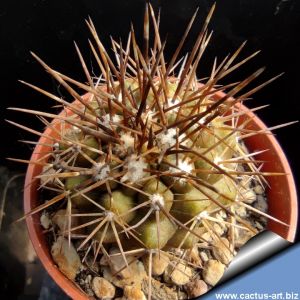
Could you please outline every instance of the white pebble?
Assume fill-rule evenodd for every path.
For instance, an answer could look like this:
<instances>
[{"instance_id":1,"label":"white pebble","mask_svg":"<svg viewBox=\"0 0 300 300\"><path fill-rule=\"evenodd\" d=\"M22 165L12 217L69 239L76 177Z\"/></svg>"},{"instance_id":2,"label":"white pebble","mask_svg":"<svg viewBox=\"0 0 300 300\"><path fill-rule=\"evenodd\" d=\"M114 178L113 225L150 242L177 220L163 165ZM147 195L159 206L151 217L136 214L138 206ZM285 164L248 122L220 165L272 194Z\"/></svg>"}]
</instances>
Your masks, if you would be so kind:
<instances>
[{"instance_id":1,"label":"white pebble","mask_svg":"<svg viewBox=\"0 0 300 300\"><path fill-rule=\"evenodd\" d=\"M146 298L143 292L140 288L133 286L126 286L124 290L124 296L123 298L127 300L146 300Z\"/></svg>"},{"instance_id":2,"label":"white pebble","mask_svg":"<svg viewBox=\"0 0 300 300\"><path fill-rule=\"evenodd\" d=\"M104 300L108 300L114 298L115 294L115 287L107 280L101 277L94 277L92 283L92 288L95 294L99 299Z\"/></svg>"},{"instance_id":3,"label":"white pebble","mask_svg":"<svg viewBox=\"0 0 300 300\"><path fill-rule=\"evenodd\" d=\"M51 225L51 221L49 217L49 214L48 213L44 211L41 216L40 219L41 224L44 229L49 229L50 225Z\"/></svg>"},{"instance_id":4,"label":"white pebble","mask_svg":"<svg viewBox=\"0 0 300 300\"><path fill-rule=\"evenodd\" d=\"M189 282L192 276L192 272L193 273L191 268L182 263L180 263L174 262L174 266L170 264L166 270L167 275L168 275L173 283L177 285L183 285Z\"/></svg>"},{"instance_id":5,"label":"white pebble","mask_svg":"<svg viewBox=\"0 0 300 300\"><path fill-rule=\"evenodd\" d=\"M221 238L221 239L215 242L212 250L215 257L217 259L226 265L230 263L233 257L232 252L228 249L230 249L230 245L229 241L225 238Z\"/></svg>"},{"instance_id":6,"label":"white pebble","mask_svg":"<svg viewBox=\"0 0 300 300\"><path fill-rule=\"evenodd\" d=\"M256 194L260 194L260 195L264 193L264 190L261 185L256 185L258 186L255 186L254 190Z\"/></svg>"},{"instance_id":7,"label":"white pebble","mask_svg":"<svg viewBox=\"0 0 300 300\"><path fill-rule=\"evenodd\" d=\"M53 243L51 250L51 254L55 262L58 266L61 272L65 274L69 279L74 280L81 266L81 262L79 256L74 247L72 243L69 244L68 240L60 236L57 240L57 241Z\"/></svg>"},{"instance_id":8,"label":"white pebble","mask_svg":"<svg viewBox=\"0 0 300 300\"><path fill-rule=\"evenodd\" d=\"M213 286L216 285L223 275L225 270L225 265L220 262L216 260L209 260L203 270L203 277L206 283L207 283Z\"/></svg>"},{"instance_id":9,"label":"white pebble","mask_svg":"<svg viewBox=\"0 0 300 300\"><path fill-rule=\"evenodd\" d=\"M206 262L209 260L208 255L207 256L206 252L202 251L201 253L200 251L200 256L203 261Z\"/></svg>"}]
</instances>

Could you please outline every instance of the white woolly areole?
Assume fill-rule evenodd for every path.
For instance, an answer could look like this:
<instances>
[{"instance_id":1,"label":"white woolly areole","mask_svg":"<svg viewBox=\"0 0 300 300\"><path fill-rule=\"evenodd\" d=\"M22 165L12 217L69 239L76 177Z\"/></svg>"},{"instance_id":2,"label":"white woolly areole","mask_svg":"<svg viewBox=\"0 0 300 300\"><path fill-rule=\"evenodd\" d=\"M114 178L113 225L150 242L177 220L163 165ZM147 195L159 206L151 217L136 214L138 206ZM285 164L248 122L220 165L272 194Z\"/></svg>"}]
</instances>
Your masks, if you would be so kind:
<instances>
[{"instance_id":1,"label":"white woolly areole","mask_svg":"<svg viewBox=\"0 0 300 300\"><path fill-rule=\"evenodd\" d=\"M94 179L97 181L100 181L105 179L108 178L111 170L109 165L104 163L105 162L99 162L101 163L97 163L97 165L95 167L96 175L94 175Z\"/></svg>"},{"instance_id":2,"label":"white woolly areole","mask_svg":"<svg viewBox=\"0 0 300 300\"><path fill-rule=\"evenodd\" d=\"M175 99L169 98L167 100L167 107L169 108L174 106L180 103L181 102L180 99L176 98ZM170 110L171 111L176 111L176 113L179 109L179 106L176 107Z\"/></svg>"},{"instance_id":3,"label":"white woolly areole","mask_svg":"<svg viewBox=\"0 0 300 300\"><path fill-rule=\"evenodd\" d=\"M173 167L170 167L169 170L172 173L177 173L183 171L183 172L191 174L191 173L194 168L193 164L191 163L189 158L185 158L184 160L182 159L178 159L178 163L177 168ZM184 178L179 178L178 181L184 183L182 182L186 182L186 179Z\"/></svg>"},{"instance_id":4,"label":"white woolly areole","mask_svg":"<svg viewBox=\"0 0 300 300\"><path fill-rule=\"evenodd\" d=\"M185 160L179 159L178 162L178 168L183 171L187 173L191 173L192 169L193 171L193 166L191 162L186 158Z\"/></svg>"},{"instance_id":5,"label":"white woolly areole","mask_svg":"<svg viewBox=\"0 0 300 300\"><path fill-rule=\"evenodd\" d=\"M176 144L176 130L175 128L171 128L166 131L162 132L161 133L157 135L157 141L159 146L163 148L167 148L171 147Z\"/></svg>"},{"instance_id":6,"label":"white woolly areole","mask_svg":"<svg viewBox=\"0 0 300 300\"><path fill-rule=\"evenodd\" d=\"M107 211L109 210L105 211L105 216L106 216L108 221L113 221L115 214L111 211Z\"/></svg>"},{"instance_id":7,"label":"white woolly areole","mask_svg":"<svg viewBox=\"0 0 300 300\"><path fill-rule=\"evenodd\" d=\"M210 215L209 214L207 211L203 211L199 213L196 218L198 221L202 221L201 220L206 218Z\"/></svg>"},{"instance_id":8,"label":"white woolly areole","mask_svg":"<svg viewBox=\"0 0 300 300\"><path fill-rule=\"evenodd\" d=\"M177 139L177 135L176 128L171 128L167 130L162 132L156 136L156 140L158 145L161 149L165 150L175 145L176 145ZM178 143L180 143L182 145L186 145L188 141L189 140L183 140L186 138L186 134L180 134L182 135L178 136Z\"/></svg>"},{"instance_id":9,"label":"white woolly areole","mask_svg":"<svg viewBox=\"0 0 300 300\"><path fill-rule=\"evenodd\" d=\"M106 114L102 116L102 120L99 122L106 127L110 128L115 125L111 125L110 122L112 122L117 123L121 121L121 117L120 116L115 114L115 115L111 117L113 118L111 118L110 114Z\"/></svg>"},{"instance_id":10,"label":"white woolly areole","mask_svg":"<svg viewBox=\"0 0 300 300\"><path fill-rule=\"evenodd\" d=\"M125 133L121 134L120 140L122 141L126 149L130 148L134 148L134 144L135 140L134 137L132 137L130 133Z\"/></svg>"},{"instance_id":11,"label":"white woolly areole","mask_svg":"<svg viewBox=\"0 0 300 300\"><path fill-rule=\"evenodd\" d=\"M129 181L133 183L140 181L141 179L145 177L146 173L143 169L147 168L147 164L142 157L137 159L137 158L135 154L134 154L129 157L126 167L128 169L127 170L126 174L121 178L121 182Z\"/></svg>"},{"instance_id":12,"label":"white woolly areole","mask_svg":"<svg viewBox=\"0 0 300 300\"><path fill-rule=\"evenodd\" d=\"M154 194L149 196L149 200L151 201L151 206L152 204L153 209L158 210L160 210L160 206L164 207L165 204L164 199L162 195L158 193L156 193Z\"/></svg>"}]
</instances>

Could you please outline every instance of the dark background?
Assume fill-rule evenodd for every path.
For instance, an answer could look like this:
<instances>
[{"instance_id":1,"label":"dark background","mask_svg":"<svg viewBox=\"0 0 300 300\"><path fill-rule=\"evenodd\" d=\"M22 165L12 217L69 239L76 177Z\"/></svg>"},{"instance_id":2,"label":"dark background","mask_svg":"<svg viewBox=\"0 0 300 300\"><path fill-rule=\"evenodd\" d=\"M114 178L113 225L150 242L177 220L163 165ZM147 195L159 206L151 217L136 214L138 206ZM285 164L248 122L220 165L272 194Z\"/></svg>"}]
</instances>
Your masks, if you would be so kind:
<instances>
[{"instance_id":1,"label":"dark background","mask_svg":"<svg viewBox=\"0 0 300 300\"><path fill-rule=\"evenodd\" d=\"M90 36L84 21L90 15L106 48L110 48L109 41L110 34L116 39L121 38L125 41L132 21L135 26L137 34L141 35L144 5L144 0L112 0L108 1L84 0L73 1L69 0L29 0L25 1L12 0L0 2L0 28L1 120L1 134L5 137L1 144L1 163L15 169L22 168L21 164L9 163L3 159L8 156L29 157L31 149L17 142L18 139L33 138L2 121L6 118L12 119L41 130L43 126L33 117L6 111L7 106L29 107L35 109L47 110L54 103L16 81L21 79L38 85L54 93L59 94L64 92L42 69L31 56L29 50L34 51L51 66L79 80L85 80L73 44L74 39L78 43L89 66L97 76L98 70L89 50L87 40ZM244 40L248 41L246 48L241 55L241 58L259 49L263 52L232 76L227 82L242 79L256 69L265 65L268 69L257 83L285 71L285 75L256 95L254 101L248 102L250 106L269 104L272 105L257 114L270 126L299 119L300 103L298 88L299 84L300 22L300 2L295 0L225 0L217 2L217 8L210 26L214 31L213 38L198 70L199 78L208 75L215 56L221 59L236 49ZM200 29L205 16L213 2L209 0L176 0L164 1L151 1L155 9L161 6L161 26L162 38L168 34L167 57L174 51L189 19L199 5L199 14L184 51L190 51ZM288 157L297 179L299 177L299 124L275 132Z\"/></svg>"},{"instance_id":2,"label":"dark background","mask_svg":"<svg viewBox=\"0 0 300 300\"><path fill-rule=\"evenodd\" d=\"M29 159L31 149L16 141L20 139L38 139L8 124L3 119L10 119L39 130L43 130L43 126L35 117L7 111L6 107L13 106L44 110L48 110L54 103L50 100L17 82L18 78L30 82L58 95L66 95L63 89L46 74L30 55L29 50L34 51L52 67L78 80L86 81L74 48L73 41L77 42L93 74L100 75L89 49L87 40L90 36L84 21L87 17L91 17L106 48L110 48L110 35L117 39L121 38L125 42L132 21L138 36L141 36L145 0L52 0L0 1L0 74L1 78L0 125L2 140L0 145L1 153L0 167L4 165L7 175L25 171L25 166L7 161L4 157L16 157ZM300 0L217 0L217 8L209 28L214 30L214 35L198 70L198 77L208 76L215 56L220 60L237 48L245 40L249 41L241 54L241 58L246 56L257 50L263 50L258 56L222 83L243 79L261 66L266 66L267 70L256 82L258 84L284 71L285 75L255 95L254 100L246 103L252 107L270 103L271 106L257 113L267 125L271 126L300 119L299 78L300 32ZM199 5L199 14L183 52L190 51L205 17L214 1L208 0L157 0L151 1L156 11L161 6L161 36L167 38L166 56L167 60L176 48L188 22L195 10ZM297 186L300 178L299 142L299 123L286 128L278 129L275 133L289 160L294 173Z\"/></svg>"}]
</instances>

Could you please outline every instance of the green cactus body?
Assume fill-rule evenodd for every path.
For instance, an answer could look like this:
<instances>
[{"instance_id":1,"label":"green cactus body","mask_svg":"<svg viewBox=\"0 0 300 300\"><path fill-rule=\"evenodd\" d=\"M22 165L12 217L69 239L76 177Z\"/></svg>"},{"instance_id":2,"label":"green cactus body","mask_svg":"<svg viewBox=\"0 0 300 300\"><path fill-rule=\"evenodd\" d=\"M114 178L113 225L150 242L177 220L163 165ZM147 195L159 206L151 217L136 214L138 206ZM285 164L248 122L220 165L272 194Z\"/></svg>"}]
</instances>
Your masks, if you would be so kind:
<instances>
[{"instance_id":1,"label":"green cactus body","mask_svg":"<svg viewBox=\"0 0 300 300\"><path fill-rule=\"evenodd\" d=\"M84 137L84 135L82 131L78 128L74 126L72 127L69 126L67 129L64 129L64 132L62 141L59 142L59 149L61 150L65 150L69 148L72 144L72 142L77 142L81 141Z\"/></svg>"},{"instance_id":2,"label":"green cactus body","mask_svg":"<svg viewBox=\"0 0 300 300\"><path fill-rule=\"evenodd\" d=\"M112 196L111 197L108 193L101 195L99 203L106 209L114 213L118 216L120 216L123 221L127 223L131 221L134 217L135 216L135 212L127 212L129 211L133 208L134 208L135 203L134 202L134 198L127 195L121 191L117 190L116 190L112 192Z\"/></svg>"},{"instance_id":3,"label":"green cactus body","mask_svg":"<svg viewBox=\"0 0 300 300\"><path fill-rule=\"evenodd\" d=\"M77 193L82 189L86 182L90 180L90 177L85 175L78 175L80 176L66 178L65 185L66 190L70 191L71 193L71 197L73 205L78 208L84 209L88 209L94 206L93 205L86 197L85 197L81 194ZM90 197L93 201L97 198L98 194L96 191L92 191L85 194L89 199ZM79 194L74 197L72 195Z\"/></svg>"},{"instance_id":4,"label":"green cactus body","mask_svg":"<svg viewBox=\"0 0 300 300\"><path fill-rule=\"evenodd\" d=\"M228 136L228 135L232 133L232 130L227 130L219 128L224 126L224 123L219 119L217 118L211 122L211 126L208 127L200 131L196 134L191 137L195 141L195 145L201 148L209 148L213 147L220 153L224 152L224 148L230 146L234 149L235 141L235 134Z\"/></svg>"},{"instance_id":5,"label":"green cactus body","mask_svg":"<svg viewBox=\"0 0 300 300\"><path fill-rule=\"evenodd\" d=\"M94 236L94 239L98 241L102 241L102 243L106 244L110 244L115 243L117 242L113 229L112 230L111 226L108 226L105 232L103 227L96 232ZM116 228L118 232L120 232L122 231L122 227L118 225L116 225ZM90 232L95 228L94 226L88 231ZM123 234L120 234L120 239L122 235Z\"/></svg>"},{"instance_id":6,"label":"green cactus body","mask_svg":"<svg viewBox=\"0 0 300 300\"><path fill-rule=\"evenodd\" d=\"M80 142L81 143L91 148L99 149L99 144L96 138L91 136L86 135ZM87 160L83 155L79 154L77 158L77 162L78 166L87 166L91 165L90 161ZM85 148L81 150L83 151L82 152L93 160L94 160L98 157L98 153L86 148Z\"/></svg>"},{"instance_id":7,"label":"green cactus body","mask_svg":"<svg viewBox=\"0 0 300 300\"><path fill-rule=\"evenodd\" d=\"M160 181L153 179L154 180L150 180L143 186L143 191L150 195L150 197L156 194L162 197L163 198L162 203L162 204L166 211L170 211L171 208L173 203L174 196L170 189ZM149 201L149 197L144 194L139 194L138 198L140 203L141 202L146 202L148 199Z\"/></svg>"},{"instance_id":8,"label":"green cactus body","mask_svg":"<svg viewBox=\"0 0 300 300\"><path fill-rule=\"evenodd\" d=\"M225 171L234 171L237 165L236 163L228 161L232 158L232 151L228 148L224 148L223 151L211 150L204 148L200 148L202 149L197 149L197 153L200 155L195 156L195 167L197 171L197 176L202 179L209 183L214 184L224 176L222 169ZM219 167L220 169L216 168Z\"/></svg>"},{"instance_id":9,"label":"green cactus body","mask_svg":"<svg viewBox=\"0 0 300 300\"><path fill-rule=\"evenodd\" d=\"M205 208L209 206L211 203L207 196L206 196L197 189L196 188L192 188L192 189L185 193L180 195L176 195L175 197L175 201L171 211L174 216L179 220L184 222L187 221L191 220L192 218L196 216L200 213L205 210Z\"/></svg>"},{"instance_id":10,"label":"green cactus body","mask_svg":"<svg viewBox=\"0 0 300 300\"><path fill-rule=\"evenodd\" d=\"M171 237L167 244L167 247L174 248L188 249L192 249L195 244L199 242L200 238L196 235L202 236L200 235L203 234L203 227L201 227L197 226L197 227L192 229L192 233L183 228L177 230L175 234Z\"/></svg>"},{"instance_id":11,"label":"green cactus body","mask_svg":"<svg viewBox=\"0 0 300 300\"><path fill-rule=\"evenodd\" d=\"M159 230L156 223L156 219L154 216L149 218L146 222L139 226L137 230L139 234L139 238L148 249L161 249L166 245L168 241L175 233L177 228L168 218L161 216L160 219ZM159 237L158 234L158 229L159 231Z\"/></svg>"}]
</instances>

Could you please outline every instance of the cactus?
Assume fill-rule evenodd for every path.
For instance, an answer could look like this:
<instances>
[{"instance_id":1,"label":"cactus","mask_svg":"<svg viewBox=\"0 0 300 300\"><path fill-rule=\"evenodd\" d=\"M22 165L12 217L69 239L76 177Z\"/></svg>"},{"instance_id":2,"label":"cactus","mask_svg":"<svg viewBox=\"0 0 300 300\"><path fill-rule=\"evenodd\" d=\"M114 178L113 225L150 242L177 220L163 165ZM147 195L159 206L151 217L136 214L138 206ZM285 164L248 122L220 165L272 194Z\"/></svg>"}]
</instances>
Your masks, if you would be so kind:
<instances>
[{"instance_id":1,"label":"cactus","mask_svg":"<svg viewBox=\"0 0 300 300\"><path fill-rule=\"evenodd\" d=\"M249 203L247 196L250 182L261 185L268 176L279 176L285 174L260 172L260 162L255 159L256 153L249 153L243 141L245 137L258 134L255 130L246 128L249 122L244 111L237 106L259 89L274 80L277 76L249 91L237 94L263 72L262 68L235 84L219 85L219 80L255 56L256 53L238 62L237 58L243 48L244 42L238 49L219 64L215 60L209 79L200 84L196 74L198 64L211 37L208 27L215 5L211 9L190 54L182 60L177 59L195 18L194 14L176 51L167 64L164 55L165 42L159 36L159 25L151 5L147 3L144 24L144 46L142 50L137 44L134 30L132 27L126 46L113 40L112 45L115 56L115 62L108 54L98 36L91 20L86 21L96 43L89 43L102 75L96 79L91 77L77 44L76 49L88 82L81 83L51 68L34 53L33 57L77 100L69 102L34 85L22 82L63 106L65 111L59 115L27 109L9 108L14 110L39 116L44 124L53 129L54 135L51 139L51 151L38 161L14 160L43 165L43 172L37 177L41 179L41 188L48 191L52 198L33 210L30 215L53 207L54 211L64 208L66 221L58 221L65 225L60 234L68 237L70 243L77 237L77 251L85 251L83 262L94 245L94 262L103 256L110 260L117 255L121 256L126 268L130 263L128 257L133 254L139 255L135 259L147 259L148 288L146 292L150 300L152 293L152 259L159 253L170 260L176 271L179 262L196 269L195 265L185 259L185 252L196 247L211 248L222 240L214 225L226 226L233 233L228 248L231 253L235 253L234 231L240 229L254 235L259 231L250 223L235 212L239 208L282 222L255 208ZM149 49L149 25L153 25L154 41L153 50ZM11 121L15 125L38 135L43 134ZM110 247L117 247L119 252L110 256ZM83 97L77 92L76 87L89 94ZM225 214L224 218L216 217L219 212ZM222 91L227 92L220 97L215 96ZM79 229L82 234L75 236ZM46 118L54 119L51 123Z\"/></svg>"}]
</instances>

